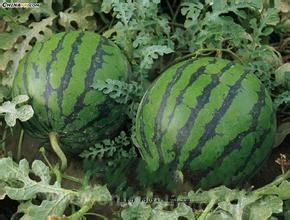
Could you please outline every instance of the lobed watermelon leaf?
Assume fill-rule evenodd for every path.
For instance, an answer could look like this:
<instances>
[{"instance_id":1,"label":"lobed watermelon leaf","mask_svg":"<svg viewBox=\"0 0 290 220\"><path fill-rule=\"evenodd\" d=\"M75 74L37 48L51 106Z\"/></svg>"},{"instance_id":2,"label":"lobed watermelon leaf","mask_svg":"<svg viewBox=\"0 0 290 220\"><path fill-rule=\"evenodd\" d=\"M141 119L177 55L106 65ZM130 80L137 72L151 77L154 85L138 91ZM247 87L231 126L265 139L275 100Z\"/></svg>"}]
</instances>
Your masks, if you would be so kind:
<instances>
[{"instance_id":1,"label":"lobed watermelon leaf","mask_svg":"<svg viewBox=\"0 0 290 220\"><path fill-rule=\"evenodd\" d=\"M130 137L123 131L119 134L119 135L112 140L108 139L106 139L99 143L95 144L95 146L91 147L90 148L85 150L79 155L81 158L93 160L107 159L112 160L110 164L110 160L108 165L113 164L115 163L113 161L116 161L119 159L130 158L136 157L136 155L134 152L134 148L132 148L128 153L124 148L130 145L131 143Z\"/></svg>"},{"instance_id":2,"label":"lobed watermelon leaf","mask_svg":"<svg viewBox=\"0 0 290 220\"><path fill-rule=\"evenodd\" d=\"M132 100L138 99L138 102L141 98L144 92L142 87L136 83L137 82L132 81L129 83L117 80L108 79L106 80L99 80L95 81L92 85L93 88L104 93L106 95L113 99L118 103L125 104Z\"/></svg>"},{"instance_id":3,"label":"lobed watermelon leaf","mask_svg":"<svg viewBox=\"0 0 290 220\"><path fill-rule=\"evenodd\" d=\"M14 25L12 24L11 28L13 28L12 34L12 38L4 36L11 36L11 33L0 33L1 45L5 45L0 49L4 49L0 53L0 72L4 72L7 74L6 77L2 78L2 85L7 85L5 86L11 87L13 81L14 75L17 69L19 62L32 47L31 44L32 40L35 39L39 41L43 41L53 34L51 29L50 29L56 16L51 16L45 19L44 19L39 22L33 22L28 26L29 28L24 27L21 25ZM23 35L25 39L22 38Z\"/></svg>"},{"instance_id":4,"label":"lobed watermelon leaf","mask_svg":"<svg viewBox=\"0 0 290 220\"><path fill-rule=\"evenodd\" d=\"M16 119L18 119L23 122L28 120L33 116L34 112L31 106L29 105L23 105L17 108L16 109L16 105L21 104L24 102L28 101L29 97L26 95L20 95L16 97L11 101L7 101L3 103L0 107L0 114L5 114L5 120L8 126L12 127L15 126L16 122Z\"/></svg>"},{"instance_id":5,"label":"lobed watermelon leaf","mask_svg":"<svg viewBox=\"0 0 290 220\"><path fill-rule=\"evenodd\" d=\"M290 89L290 63L284 63L284 64L280 66L280 67L276 69L275 73L276 81L277 83L282 85L284 88L289 89Z\"/></svg>"},{"instance_id":6,"label":"lobed watermelon leaf","mask_svg":"<svg viewBox=\"0 0 290 220\"><path fill-rule=\"evenodd\" d=\"M143 201L142 201L140 197L137 197L132 200L128 202L128 206L121 212L121 216L123 220L136 219L149 220L147 219L154 220L166 220L168 219L177 220L183 217L187 219L196 219L194 214L192 211L191 207L190 207L183 203L178 204L178 206L170 211L165 209L168 209L168 206L172 206L173 205L165 201L153 202L151 206Z\"/></svg>"},{"instance_id":7,"label":"lobed watermelon leaf","mask_svg":"<svg viewBox=\"0 0 290 220\"><path fill-rule=\"evenodd\" d=\"M0 182L0 200L3 200L7 194L6 193L5 189L4 188L6 184L2 182Z\"/></svg>"},{"instance_id":8,"label":"lobed watermelon leaf","mask_svg":"<svg viewBox=\"0 0 290 220\"><path fill-rule=\"evenodd\" d=\"M25 159L21 160L18 165L9 157L0 159L0 183L3 187L1 191L1 199L3 199L5 195L14 200L22 201L18 208L17 213L20 213L24 214L21 219L46 220L49 215L56 215L61 216L69 204L73 204L79 206L79 207L88 206L88 210L95 202L106 202L111 201L111 195L105 186L96 185L92 187L87 185L77 191L68 189L61 188L60 182L55 181L52 185L51 183L52 179L50 175L50 170L41 160L35 160L30 168L27 160ZM33 199L38 199L42 197L40 205L34 204ZM30 176L31 173L39 177L39 181L34 180Z\"/></svg>"},{"instance_id":9,"label":"lobed watermelon leaf","mask_svg":"<svg viewBox=\"0 0 290 220\"><path fill-rule=\"evenodd\" d=\"M92 19L93 14L94 16L94 11L92 5L88 4L87 3L84 7L77 11L75 11L71 8L67 9L66 11L62 12L59 13L59 19L58 21L60 25L64 27L66 31L78 30L82 30L95 31L96 29L96 23L94 19ZM73 22L75 22L76 26L72 26Z\"/></svg>"},{"instance_id":10,"label":"lobed watermelon leaf","mask_svg":"<svg viewBox=\"0 0 290 220\"><path fill-rule=\"evenodd\" d=\"M62 215L63 212L68 203L67 198L61 198L63 199L50 201L46 200L42 201L40 205L34 205L31 200L21 203L18 207L17 213L22 214L21 220L29 219L30 220L47 220L48 218L51 214L56 215ZM56 203L57 201L58 205L56 207Z\"/></svg>"},{"instance_id":11,"label":"lobed watermelon leaf","mask_svg":"<svg viewBox=\"0 0 290 220\"><path fill-rule=\"evenodd\" d=\"M143 82L148 75L150 69L153 65L158 57L168 54L173 52L174 44L173 39L170 38L171 29L169 24L170 20L165 13L159 11L159 0L151 1L146 1L137 2L113 1L103 2L101 9L103 13L113 13L114 17L116 20L115 24L104 32L102 36L112 37L115 42L125 53L131 62L135 78Z\"/></svg>"},{"instance_id":12,"label":"lobed watermelon leaf","mask_svg":"<svg viewBox=\"0 0 290 220\"><path fill-rule=\"evenodd\" d=\"M173 51L169 46L163 45L152 45L143 48L140 55L141 55L142 60L140 64L141 69L150 69L152 66L154 62L159 56L163 56L163 55L172 53Z\"/></svg>"}]
</instances>

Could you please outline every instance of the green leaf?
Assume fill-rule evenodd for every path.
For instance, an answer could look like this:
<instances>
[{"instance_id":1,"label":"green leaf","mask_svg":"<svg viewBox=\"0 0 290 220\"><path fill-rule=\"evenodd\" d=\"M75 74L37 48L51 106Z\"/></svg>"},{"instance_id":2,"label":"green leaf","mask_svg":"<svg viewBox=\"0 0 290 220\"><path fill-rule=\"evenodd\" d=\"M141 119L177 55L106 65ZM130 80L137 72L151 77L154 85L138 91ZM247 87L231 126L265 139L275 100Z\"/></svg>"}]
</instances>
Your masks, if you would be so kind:
<instances>
[{"instance_id":1,"label":"green leaf","mask_svg":"<svg viewBox=\"0 0 290 220\"><path fill-rule=\"evenodd\" d=\"M164 54L168 54L173 52L173 50L167 46L163 45L152 45L144 48L141 53L141 57L143 57L143 58L140 64L140 68L143 69L150 69L154 61L154 59L157 59L159 55L160 56L163 56Z\"/></svg>"},{"instance_id":2,"label":"green leaf","mask_svg":"<svg viewBox=\"0 0 290 220\"><path fill-rule=\"evenodd\" d=\"M4 50L9 50L17 41L20 37L25 36L25 33L30 29L22 25L19 25L12 23L11 22L10 27L12 30L11 32L5 33L7 32L0 33L0 48Z\"/></svg>"},{"instance_id":3,"label":"green leaf","mask_svg":"<svg viewBox=\"0 0 290 220\"><path fill-rule=\"evenodd\" d=\"M125 209L121 212L121 218L124 220L146 220L150 219L152 208L148 205L146 203L142 202L140 197L136 197L133 202L130 202L128 203L129 207Z\"/></svg>"},{"instance_id":4,"label":"green leaf","mask_svg":"<svg viewBox=\"0 0 290 220\"><path fill-rule=\"evenodd\" d=\"M4 158L0 160L1 169L0 167L0 177L2 177L4 181L8 181L11 179L17 179L21 183L21 187L6 186L5 189L7 194L11 199L18 200L27 200L35 198L37 193L41 192L52 193L52 194L57 193L56 189L60 189L57 183L52 187L49 187L47 180L42 176L40 176L41 181L37 182L29 178L29 166L27 160L23 159L20 162L18 167L10 158ZM41 167L47 167L40 161L35 160L32 165L35 170L37 166L42 166L37 169L41 169ZM44 174L48 170L43 170ZM8 174L4 174L5 171Z\"/></svg>"},{"instance_id":5,"label":"green leaf","mask_svg":"<svg viewBox=\"0 0 290 220\"><path fill-rule=\"evenodd\" d=\"M6 192L4 188L6 185L5 183L0 181L0 200L3 200L5 198L6 194Z\"/></svg>"},{"instance_id":6,"label":"green leaf","mask_svg":"<svg viewBox=\"0 0 290 220\"><path fill-rule=\"evenodd\" d=\"M290 89L290 63L285 63L279 67L275 72L276 82L282 85L284 88L289 89Z\"/></svg>"},{"instance_id":7,"label":"green leaf","mask_svg":"<svg viewBox=\"0 0 290 220\"><path fill-rule=\"evenodd\" d=\"M18 207L17 213L21 213L24 214L21 218L21 220L47 220L48 216L52 215L61 216L64 212L66 207L69 202L69 198L67 197L62 197L64 198L60 198L57 200L51 200L53 201L46 200L42 201L40 205L34 205L31 200L21 203Z\"/></svg>"},{"instance_id":8,"label":"green leaf","mask_svg":"<svg viewBox=\"0 0 290 220\"><path fill-rule=\"evenodd\" d=\"M262 0L248 1L233 0L233 1L213 0L209 0L211 1L208 1L211 6L212 4L213 13L212 11L212 16L213 18L222 15L220 14L225 14L231 12L232 12L238 15L238 16L242 15L243 18L245 14L240 12L243 9L247 9L254 10L261 9L262 5Z\"/></svg>"},{"instance_id":9,"label":"green leaf","mask_svg":"<svg viewBox=\"0 0 290 220\"><path fill-rule=\"evenodd\" d=\"M232 199L236 198L238 192L237 192L234 190L232 190L224 186L220 186L220 187L213 188L212 190L208 191L196 191L198 192L192 191L188 192L187 196L181 196L177 198L180 200L185 200L186 198L191 199L189 200L193 202L204 203L208 203L213 199L215 199L217 201L225 201L223 200L229 201L234 200ZM239 193L243 194L246 192L242 191Z\"/></svg>"},{"instance_id":10,"label":"green leaf","mask_svg":"<svg viewBox=\"0 0 290 220\"><path fill-rule=\"evenodd\" d=\"M136 99L140 100L143 94L143 90L142 87L135 82L127 83L122 81L116 80L108 79L104 81L103 80L99 80L95 81L92 85L93 88L98 90L102 92L106 95L113 99L118 103L123 104L125 104L132 100Z\"/></svg>"},{"instance_id":11,"label":"green leaf","mask_svg":"<svg viewBox=\"0 0 290 220\"><path fill-rule=\"evenodd\" d=\"M16 97L11 101L7 101L3 103L0 107L0 113L4 113L5 115L5 120L8 126L12 127L15 126L16 122L16 119L19 119L21 121L26 121L30 119L33 116L34 112L31 106L29 105L23 105L17 108L16 109L16 105L20 104L27 101L29 98L28 96L24 95L20 95Z\"/></svg>"},{"instance_id":12,"label":"green leaf","mask_svg":"<svg viewBox=\"0 0 290 220\"><path fill-rule=\"evenodd\" d=\"M261 34L264 36L267 36L271 34L274 30L272 27L266 27L262 32Z\"/></svg>"},{"instance_id":13,"label":"green leaf","mask_svg":"<svg viewBox=\"0 0 290 220\"><path fill-rule=\"evenodd\" d=\"M66 31L74 30L79 29L77 30L82 30L95 31L96 29L96 21L91 17L94 15L94 11L92 5L88 4L87 3L84 7L79 10L75 12L74 13L72 8L70 8L64 12L60 12L59 16L59 24L64 27ZM72 25L72 22L74 22L77 24L77 28Z\"/></svg>"},{"instance_id":14,"label":"green leaf","mask_svg":"<svg viewBox=\"0 0 290 220\"><path fill-rule=\"evenodd\" d=\"M258 188L257 192L260 194L263 193L265 195L276 195L283 200L289 200L290 198L290 182L285 180L284 180L278 185L274 185L263 187L262 193ZM278 177L276 178L280 178L282 177Z\"/></svg>"},{"instance_id":15,"label":"green leaf","mask_svg":"<svg viewBox=\"0 0 290 220\"><path fill-rule=\"evenodd\" d=\"M206 220L234 220L232 216L229 213L221 211L219 212L214 213L210 213L206 216Z\"/></svg>"},{"instance_id":16,"label":"green leaf","mask_svg":"<svg viewBox=\"0 0 290 220\"><path fill-rule=\"evenodd\" d=\"M106 186L105 186L96 185L92 187L88 186L82 189L78 192L78 199L76 203L82 206L88 203L95 204L93 203L98 202L102 204L106 203L112 200L112 197Z\"/></svg>"},{"instance_id":17,"label":"green leaf","mask_svg":"<svg viewBox=\"0 0 290 220\"><path fill-rule=\"evenodd\" d=\"M32 164L32 170L36 176L40 177L40 182L45 184L49 184L51 180L50 171L48 167L41 161L37 160L35 160Z\"/></svg>"},{"instance_id":18,"label":"green leaf","mask_svg":"<svg viewBox=\"0 0 290 220\"><path fill-rule=\"evenodd\" d=\"M27 200L18 207L18 212L24 213L23 219L41 219L46 220L49 214L54 214L61 215L64 211L67 206L74 195L74 192L67 190L60 189L60 185L56 182L52 185L49 184L50 180L49 171L42 161L36 160L32 163L32 172L40 178L40 181L36 181L31 179L29 175L30 171L28 162L24 159L20 161L18 165L13 162L11 158L2 158L0 161L0 177L1 181L8 183L16 180L16 185L9 184L4 187L5 192L9 198L20 201ZM32 204L31 199L36 198L39 193L42 193L51 199L47 200L43 200L40 205Z\"/></svg>"},{"instance_id":19,"label":"green leaf","mask_svg":"<svg viewBox=\"0 0 290 220\"><path fill-rule=\"evenodd\" d=\"M290 91L287 90L283 92L276 97L274 101L274 108L277 109L280 105L290 103Z\"/></svg>"},{"instance_id":20,"label":"green leaf","mask_svg":"<svg viewBox=\"0 0 290 220\"><path fill-rule=\"evenodd\" d=\"M269 219L272 215L274 213L278 213L282 212L283 208L283 201L279 198L276 196L268 196L251 205L248 212L243 215L243 218L251 220L262 219Z\"/></svg>"},{"instance_id":21,"label":"green leaf","mask_svg":"<svg viewBox=\"0 0 290 220\"><path fill-rule=\"evenodd\" d=\"M91 207L96 202L106 202L111 201L111 196L108 190L105 186L95 185L92 187L86 186L78 191L61 188L60 184L57 181L51 184L50 170L42 161L36 160L33 162L30 170L28 162L26 159L21 160L18 165L10 158L0 158L0 182L2 186L4 182L4 192L1 192L1 195L6 195L13 200L17 200L22 202L18 208L18 213L25 214L21 219L38 220L46 220L49 215L56 215L61 216L70 203L79 205L81 207L85 205ZM39 182L30 177L30 173L32 173L39 178ZM39 205L32 202L32 199L37 199L41 201Z\"/></svg>"},{"instance_id":22,"label":"green leaf","mask_svg":"<svg viewBox=\"0 0 290 220\"><path fill-rule=\"evenodd\" d=\"M52 8L52 0L44 0L40 3L40 7L32 8L19 9L9 10L7 10L6 14L2 9L0 15L2 14L4 20L10 23L17 23L24 24L29 23L29 19L30 21L32 17L33 18L37 21L39 21L43 16L47 17L51 16L55 16L54 12ZM30 2L38 2L35 0ZM11 1L6 1L9 2Z\"/></svg>"},{"instance_id":23,"label":"green leaf","mask_svg":"<svg viewBox=\"0 0 290 220\"><path fill-rule=\"evenodd\" d=\"M83 151L79 156L83 158L94 160L97 159L103 159L107 158L116 159L120 157L127 158L128 156L132 156L133 155L128 155L127 151L123 149L131 143L130 138L130 137L126 135L126 133L122 131L119 135L112 140L108 139L103 140L101 143L97 143L95 146Z\"/></svg>"},{"instance_id":24,"label":"green leaf","mask_svg":"<svg viewBox=\"0 0 290 220\"><path fill-rule=\"evenodd\" d=\"M149 219L160 220L165 220L169 219L176 220L180 219L180 217L185 217L188 219L195 219L195 216L193 212L192 211L191 207L190 207L183 203L179 203L177 207L177 208L174 209L170 211L163 210L167 206L160 206L160 205L156 207L152 210L152 217Z\"/></svg>"},{"instance_id":25,"label":"green leaf","mask_svg":"<svg viewBox=\"0 0 290 220\"><path fill-rule=\"evenodd\" d=\"M112 10L114 2L116 5L118 2L118 0L105 0L107 1L103 1L101 7L101 11L105 13L108 13Z\"/></svg>"},{"instance_id":26,"label":"green leaf","mask_svg":"<svg viewBox=\"0 0 290 220\"><path fill-rule=\"evenodd\" d=\"M9 87L11 87L13 80L14 75L17 69L19 62L31 48L30 42L34 39L40 42L43 41L53 34L51 29L50 29L56 16L51 16L44 19L39 22L33 22L26 27L22 25L12 25L11 28L13 28L11 37L13 38L11 40L7 34L8 33L0 33L7 37L5 37L2 42L4 44L3 48L8 48L0 52L0 72L7 72L7 77L2 78L2 85L6 85ZM22 39L18 44L19 36L25 36L25 39Z\"/></svg>"},{"instance_id":27,"label":"green leaf","mask_svg":"<svg viewBox=\"0 0 290 220\"><path fill-rule=\"evenodd\" d=\"M2 103L4 99L8 99L10 95L10 90L6 87L2 85L0 85L0 103Z\"/></svg>"},{"instance_id":28,"label":"green leaf","mask_svg":"<svg viewBox=\"0 0 290 220\"><path fill-rule=\"evenodd\" d=\"M290 135L290 122L285 122L281 124L280 124L277 129L276 134L275 142L274 147L278 147L284 140L287 136L289 133ZM290 99L289 100L290 102Z\"/></svg>"},{"instance_id":29,"label":"green leaf","mask_svg":"<svg viewBox=\"0 0 290 220\"><path fill-rule=\"evenodd\" d=\"M275 8L269 8L269 9L265 11L262 17L262 21L260 21L266 25L273 25L271 26L278 24L279 20L280 21L278 13L278 10Z\"/></svg>"},{"instance_id":30,"label":"green leaf","mask_svg":"<svg viewBox=\"0 0 290 220\"><path fill-rule=\"evenodd\" d=\"M189 28L189 27L197 25L198 21L198 18L203 8L203 4L202 4L199 2L191 3L193 2L185 2L181 4L181 14L185 16L186 16L186 21L185 19L184 26L185 28Z\"/></svg>"},{"instance_id":31,"label":"green leaf","mask_svg":"<svg viewBox=\"0 0 290 220\"><path fill-rule=\"evenodd\" d=\"M146 219L155 220L166 220L168 219L177 220L181 217L194 220L195 216L190 207L183 203L177 204L179 205L175 208L170 209L172 210L168 210L168 207L173 207L173 205L167 202L163 202L161 201L157 202L153 202L152 207L148 204L142 201L140 197L135 197L133 202L128 202L128 207L121 212L121 216L123 220L139 219L148 220Z\"/></svg>"},{"instance_id":32,"label":"green leaf","mask_svg":"<svg viewBox=\"0 0 290 220\"><path fill-rule=\"evenodd\" d=\"M135 8L136 10L135 3L128 1L130 2L125 3L119 2L113 3L114 9L114 10L117 14L116 13L116 18L120 19L120 20L124 25L128 25L129 23L129 22L134 14Z\"/></svg>"}]
</instances>

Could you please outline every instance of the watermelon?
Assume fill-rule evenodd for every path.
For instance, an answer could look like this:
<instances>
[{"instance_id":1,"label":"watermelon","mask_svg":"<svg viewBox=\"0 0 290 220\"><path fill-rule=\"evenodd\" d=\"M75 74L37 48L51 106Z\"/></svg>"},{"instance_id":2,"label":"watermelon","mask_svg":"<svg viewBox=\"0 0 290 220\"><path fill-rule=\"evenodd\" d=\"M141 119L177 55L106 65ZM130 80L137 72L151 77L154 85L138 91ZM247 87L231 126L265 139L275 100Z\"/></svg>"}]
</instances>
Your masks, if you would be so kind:
<instances>
[{"instance_id":1,"label":"watermelon","mask_svg":"<svg viewBox=\"0 0 290 220\"><path fill-rule=\"evenodd\" d=\"M271 99L264 86L254 74L248 71L240 64L224 59L207 57L198 59L192 59L181 62L167 69L151 86L146 92L139 106L136 118L136 134L135 141L142 157L146 163L150 171L157 171L166 165L173 171L183 171L193 182L197 187L208 188L224 184L230 186L237 184L254 174L265 160L271 151L274 140L276 128L276 120Z\"/></svg>"},{"instance_id":2,"label":"watermelon","mask_svg":"<svg viewBox=\"0 0 290 220\"><path fill-rule=\"evenodd\" d=\"M125 57L121 51L114 43L98 34L91 32L85 32L74 31L55 34L49 40L35 45L22 60L19 65L13 84L12 92L14 97L20 94L27 94L30 98L30 103L33 108L35 113L32 119L22 124L26 132L32 136L48 142L50 136L53 140L57 136L58 143L65 152L76 154L105 138L110 138L119 132L124 120L124 110L125 106L117 103L109 97L91 87L95 80L103 80L110 79L126 81L130 74L130 67Z\"/></svg>"}]
</instances>

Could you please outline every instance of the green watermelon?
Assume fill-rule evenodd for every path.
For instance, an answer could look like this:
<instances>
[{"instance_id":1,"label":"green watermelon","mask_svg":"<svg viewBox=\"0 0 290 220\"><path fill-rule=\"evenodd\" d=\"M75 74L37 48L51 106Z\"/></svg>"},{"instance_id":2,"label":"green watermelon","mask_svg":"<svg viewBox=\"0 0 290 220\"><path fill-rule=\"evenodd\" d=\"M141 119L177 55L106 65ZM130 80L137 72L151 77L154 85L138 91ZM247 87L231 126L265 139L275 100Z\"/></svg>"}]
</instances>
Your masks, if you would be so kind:
<instances>
[{"instance_id":1,"label":"green watermelon","mask_svg":"<svg viewBox=\"0 0 290 220\"><path fill-rule=\"evenodd\" d=\"M181 170L188 174L197 187L207 188L223 184L230 186L239 183L256 172L271 151L274 140L276 128L276 120L271 99L268 93L262 84L254 74L246 70L242 65L228 60L217 58L202 58L183 61L167 69L152 85L145 94L140 104L136 118L136 144L150 171L156 171L166 165L172 170Z\"/></svg>"},{"instance_id":2,"label":"green watermelon","mask_svg":"<svg viewBox=\"0 0 290 220\"><path fill-rule=\"evenodd\" d=\"M59 142L64 151L76 154L87 148L93 144L105 138L111 137L119 132L124 120L124 110L125 106L116 103L109 97L91 87L94 81L110 79L126 81L130 73L130 68L127 60L118 47L112 42L96 33L90 32L81 32L75 31L56 34L45 42L36 44L21 61L18 68L13 85L13 97L23 93L30 97L30 101L35 113L33 118L23 124L24 129L32 136L39 138L45 141L49 139L49 134L56 134Z\"/></svg>"}]
</instances>

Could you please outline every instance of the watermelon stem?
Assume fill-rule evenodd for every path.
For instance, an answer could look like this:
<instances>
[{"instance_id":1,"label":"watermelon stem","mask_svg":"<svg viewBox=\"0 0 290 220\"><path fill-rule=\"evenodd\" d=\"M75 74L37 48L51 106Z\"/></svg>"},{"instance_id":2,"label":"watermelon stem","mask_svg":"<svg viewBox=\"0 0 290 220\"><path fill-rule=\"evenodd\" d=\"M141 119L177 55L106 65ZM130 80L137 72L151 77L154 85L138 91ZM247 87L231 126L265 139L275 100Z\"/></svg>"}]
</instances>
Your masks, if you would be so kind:
<instances>
[{"instance_id":1,"label":"watermelon stem","mask_svg":"<svg viewBox=\"0 0 290 220\"><path fill-rule=\"evenodd\" d=\"M16 160L19 161L20 161L22 152L22 147L24 134L24 130L22 129L21 129L18 143L17 150L17 156Z\"/></svg>"},{"instance_id":2,"label":"watermelon stem","mask_svg":"<svg viewBox=\"0 0 290 220\"><path fill-rule=\"evenodd\" d=\"M67 159L61 148L58 143L57 137L57 133L55 132L50 132L49 135L50 142L53 149L56 154L60 160L61 164L61 169L62 171L66 169L67 167Z\"/></svg>"},{"instance_id":3,"label":"watermelon stem","mask_svg":"<svg viewBox=\"0 0 290 220\"><path fill-rule=\"evenodd\" d=\"M241 63L243 63L242 59L235 53L230 49L218 48L204 48L197 50L198 51L186 55L182 57L178 58L171 64L169 65L171 66L181 61L186 60L191 58L195 58L201 55L203 55L203 53L208 53L217 52L215 53L225 52L231 54L237 60Z\"/></svg>"},{"instance_id":4,"label":"watermelon stem","mask_svg":"<svg viewBox=\"0 0 290 220\"><path fill-rule=\"evenodd\" d=\"M211 199L209 203L206 207L203 212L198 219L199 220L205 220L211 209L212 209L216 202L216 199Z\"/></svg>"},{"instance_id":5,"label":"watermelon stem","mask_svg":"<svg viewBox=\"0 0 290 220\"><path fill-rule=\"evenodd\" d=\"M1 142L1 147L0 148L4 155L6 155L7 151L6 153L6 139L8 126L6 125L3 132L1 141L2 143Z\"/></svg>"},{"instance_id":6,"label":"watermelon stem","mask_svg":"<svg viewBox=\"0 0 290 220\"><path fill-rule=\"evenodd\" d=\"M82 206L80 210L79 210L75 213L70 216L68 216L68 219L74 220L75 219L80 219L82 217L92 208L93 204L89 203L86 203L86 204Z\"/></svg>"},{"instance_id":7,"label":"watermelon stem","mask_svg":"<svg viewBox=\"0 0 290 220\"><path fill-rule=\"evenodd\" d=\"M57 182L61 183L61 176L57 166L54 168L50 162L46 155L45 148L43 147L41 147L39 151L49 167L56 177Z\"/></svg>"}]
</instances>

